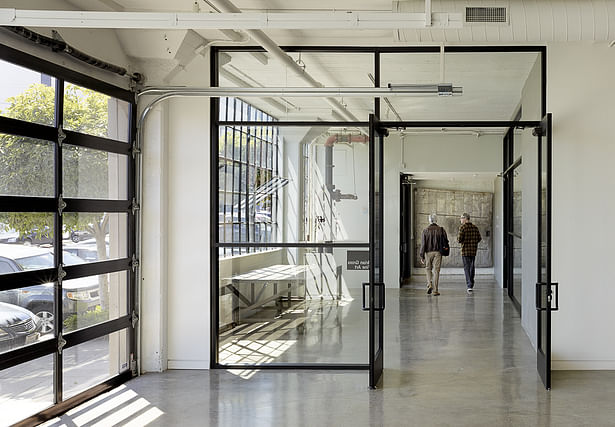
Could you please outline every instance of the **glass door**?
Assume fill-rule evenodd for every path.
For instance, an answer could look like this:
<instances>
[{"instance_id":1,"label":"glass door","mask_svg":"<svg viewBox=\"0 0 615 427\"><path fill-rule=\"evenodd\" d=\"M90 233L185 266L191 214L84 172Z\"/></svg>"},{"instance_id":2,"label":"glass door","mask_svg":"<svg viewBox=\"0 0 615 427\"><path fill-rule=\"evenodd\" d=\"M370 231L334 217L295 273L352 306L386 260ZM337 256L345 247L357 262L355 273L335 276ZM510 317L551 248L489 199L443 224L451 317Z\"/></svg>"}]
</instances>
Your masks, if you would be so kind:
<instances>
[{"instance_id":1,"label":"glass door","mask_svg":"<svg viewBox=\"0 0 615 427\"><path fill-rule=\"evenodd\" d=\"M541 127L535 130L538 137L538 242L538 260L536 294L537 324L537 369L546 389L551 389L551 311L558 309L557 298L557 283L551 283L551 193L552 183L551 179L552 155L552 116L550 112L541 121Z\"/></svg>"},{"instance_id":2,"label":"glass door","mask_svg":"<svg viewBox=\"0 0 615 427\"><path fill-rule=\"evenodd\" d=\"M376 388L381 379L383 370L383 345L384 323L383 317L385 304L384 297L385 288L383 280L383 152L386 130L380 128L378 118L372 113L369 117L369 170L370 192L370 273L368 294L369 298L369 355L370 377L369 384L370 388Z\"/></svg>"}]
</instances>

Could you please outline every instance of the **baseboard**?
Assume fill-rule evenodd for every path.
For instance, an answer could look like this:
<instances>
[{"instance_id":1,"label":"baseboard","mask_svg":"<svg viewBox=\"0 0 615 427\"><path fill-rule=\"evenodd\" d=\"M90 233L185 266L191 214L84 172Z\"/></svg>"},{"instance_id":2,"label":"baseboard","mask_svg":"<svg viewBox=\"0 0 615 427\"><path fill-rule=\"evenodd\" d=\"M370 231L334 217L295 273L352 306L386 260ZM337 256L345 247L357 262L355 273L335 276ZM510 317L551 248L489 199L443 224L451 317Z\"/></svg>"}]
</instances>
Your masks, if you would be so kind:
<instances>
[{"instance_id":1,"label":"baseboard","mask_svg":"<svg viewBox=\"0 0 615 427\"><path fill-rule=\"evenodd\" d=\"M552 360L552 370L615 370L615 360Z\"/></svg>"},{"instance_id":2,"label":"baseboard","mask_svg":"<svg viewBox=\"0 0 615 427\"><path fill-rule=\"evenodd\" d=\"M210 362L207 360L174 360L168 359L168 369L186 369L205 370L210 369Z\"/></svg>"}]
</instances>

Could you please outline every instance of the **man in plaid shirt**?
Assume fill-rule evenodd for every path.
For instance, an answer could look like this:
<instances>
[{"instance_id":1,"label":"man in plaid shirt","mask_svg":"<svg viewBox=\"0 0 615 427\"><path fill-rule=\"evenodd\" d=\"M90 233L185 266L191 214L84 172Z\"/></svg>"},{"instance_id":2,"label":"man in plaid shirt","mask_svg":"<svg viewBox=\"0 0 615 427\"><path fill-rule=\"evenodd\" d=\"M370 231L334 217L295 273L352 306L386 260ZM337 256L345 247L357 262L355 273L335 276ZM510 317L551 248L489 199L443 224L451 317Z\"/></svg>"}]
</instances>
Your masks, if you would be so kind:
<instances>
[{"instance_id":1,"label":"man in plaid shirt","mask_svg":"<svg viewBox=\"0 0 615 427\"><path fill-rule=\"evenodd\" d=\"M481 234L476 226L470 222L470 215L464 212L460 219L461 223L457 240L461 245L461 250L468 293L473 293L475 270L475 259L478 247L478 243L482 240Z\"/></svg>"}]
</instances>

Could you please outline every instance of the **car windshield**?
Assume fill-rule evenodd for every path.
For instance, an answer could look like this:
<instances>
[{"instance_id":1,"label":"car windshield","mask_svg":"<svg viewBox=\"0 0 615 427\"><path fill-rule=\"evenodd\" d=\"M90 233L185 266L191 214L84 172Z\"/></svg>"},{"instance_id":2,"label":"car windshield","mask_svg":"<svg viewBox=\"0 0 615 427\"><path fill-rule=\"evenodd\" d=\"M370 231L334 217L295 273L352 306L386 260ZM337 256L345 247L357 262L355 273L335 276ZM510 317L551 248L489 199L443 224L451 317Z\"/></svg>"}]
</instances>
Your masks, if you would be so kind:
<instances>
[{"instance_id":1,"label":"car windshield","mask_svg":"<svg viewBox=\"0 0 615 427\"><path fill-rule=\"evenodd\" d=\"M33 270L54 267L54 259L52 253L47 253L43 254L16 259L15 261L21 265L25 270Z\"/></svg>"},{"instance_id":2,"label":"car windshield","mask_svg":"<svg viewBox=\"0 0 615 427\"><path fill-rule=\"evenodd\" d=\"M52 252L39 255L21 258L14 260L22 266L24 270L33 270L54 267L54 258ZM64 265L72 265L81 264L85 262L83 259L67 251L63 251L63 261Z\"/></svg>"}]
</instances>

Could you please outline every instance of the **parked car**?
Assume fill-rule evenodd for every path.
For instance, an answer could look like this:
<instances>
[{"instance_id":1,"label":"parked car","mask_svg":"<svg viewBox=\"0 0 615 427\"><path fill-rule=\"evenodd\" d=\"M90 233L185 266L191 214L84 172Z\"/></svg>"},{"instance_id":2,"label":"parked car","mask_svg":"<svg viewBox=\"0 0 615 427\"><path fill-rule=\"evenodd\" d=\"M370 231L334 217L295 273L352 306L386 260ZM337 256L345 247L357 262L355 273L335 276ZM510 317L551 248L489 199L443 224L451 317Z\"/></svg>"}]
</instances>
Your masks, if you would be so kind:
<instances>
[{"instance_id":1,"label":"parked car","mask_svg":"<svg viewBox=\"0 0 615 427\"><path fill-rule=\"evenodd\" d=\"M70 239L75 243L77 243L84 240L90 239L94 237L90 232L86 231L76 230L77 231L72 231L70 234Z\"/></svg>"},{"instance_id":2,"label":"parked car","mask_svg":"<svg viewBox=\"0 0 615 427\"><path fill-rule=\"evenodd\" d=\"M11 229L8 225L1 223L0 224L0 243L15 243L19 237L19 233L13 229Z\"/></svg>"},{"instance_id":3,"label":"parked car","mask_svg":"<svg viewBox=\"0 0 615 427\"><path fill-rule=\"evenodd\" d=\"M44 227L42 230L34 229L29 232L19 236L16 241L18 243L22 243L27 246L49 244L53 244L53 231L48 227Z\"/></svg>"},{"instance_id":4,"label":"parked car","mask_svg":"<svg viewBox=\"0 0 615 427\"><path fill-rule=\"evenodd\" d=\"M63 252L69 252L77 256L87 262L93 262L98 261L98 251L97 244L95 239L87 239L89 240L82 241L78 243L63 243ZM107 240L106 245L106 251L107 259L109 256L109 244Z\"/></svg>"},{"instance_id":5,"label":"parked car","mask_svg":"<svg viewBox=\"0 0 615 427\"><path fill-rule=\"evenodd\" d=\"M25 309L12 304L0 302L0 352L4 352L36 342L40 336L40 322L35 314Z\"/></svg>"},{"instance_id":6,"label":"parked car","mask_svg":"<svg viewBox=\"0 0 615 427\"><path fill-rule=\"evenodd\" d=\"M54 286L52 282L0 292L0 301L17 305L31 311L37 315L41 323L41 334L52 332L55 326L54 311ZM54 259L52 251L46 248L28 247L16 245L0 244L0 274L54 267ZM94 308L100 303L98 279L94 276L69 280L62 283L63 292L62 296L63 320L69 316L87 311ZM63 251L63 260L65 265L83 264L84 260L71 253Z\"/></svg>"}]
</instances>

